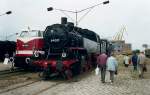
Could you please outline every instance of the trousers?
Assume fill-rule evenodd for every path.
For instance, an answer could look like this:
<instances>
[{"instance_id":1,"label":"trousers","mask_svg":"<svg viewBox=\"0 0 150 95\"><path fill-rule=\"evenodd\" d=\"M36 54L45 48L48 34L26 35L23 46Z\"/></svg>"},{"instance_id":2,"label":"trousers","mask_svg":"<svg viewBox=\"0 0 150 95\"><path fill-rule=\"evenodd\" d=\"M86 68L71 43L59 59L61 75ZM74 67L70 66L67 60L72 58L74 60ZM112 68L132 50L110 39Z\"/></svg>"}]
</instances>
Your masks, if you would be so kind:
<instances>
[{"instance_id":1,"label":"trousers","mask_svg":"<svg viewBox=\"0 0 150 95\"><path fill-rule=\"evenodd\" d=\"M101 81L104 82L105 82L106 69L106 68L105 64L104 66L100 66L101 76Z\"/></svg>"},{"instance_id":2,"label":"trousers","mask_svg":"<svg viewBox=\"0 0 150 95\"><path fill-rule=\"evenodd\" d=\"M110 71L110 78L111 82L114 82L114 77L115 71L111 71L110 69L109 73Z\"/></svg>"}]
</instances>

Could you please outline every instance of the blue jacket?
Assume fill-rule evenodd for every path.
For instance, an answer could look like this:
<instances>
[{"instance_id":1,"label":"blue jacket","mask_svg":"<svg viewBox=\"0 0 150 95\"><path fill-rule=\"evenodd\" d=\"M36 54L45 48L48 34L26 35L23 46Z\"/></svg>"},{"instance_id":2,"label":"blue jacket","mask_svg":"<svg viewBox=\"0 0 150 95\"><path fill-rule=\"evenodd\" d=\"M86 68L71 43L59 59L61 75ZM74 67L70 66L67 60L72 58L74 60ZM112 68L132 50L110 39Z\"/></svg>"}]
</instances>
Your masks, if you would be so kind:
<instances>
[{"instance_id":1,"label":"blue jacket","mask_svg":"<svg viewBox=\"0 0 150 95\"><path fill-rule=\"evenodd\" d=\"M118 64L116 58L115 58L112 56L110 56L107 60L107 65L106 63L107 67L107 70L114 71L116 71L118 66Z\"/></svg>"},{"instance_id":2,"label":"blue jacket","mask_svg":"<svg viewBox=\"0 0 150 95\"><path fill-rule=\"evenodd\" d=\"M137 64L138 60L138 56L137 55L133 55L131 61L132 59L132 63L135 67Z\"/></svg>"}]
</instances>

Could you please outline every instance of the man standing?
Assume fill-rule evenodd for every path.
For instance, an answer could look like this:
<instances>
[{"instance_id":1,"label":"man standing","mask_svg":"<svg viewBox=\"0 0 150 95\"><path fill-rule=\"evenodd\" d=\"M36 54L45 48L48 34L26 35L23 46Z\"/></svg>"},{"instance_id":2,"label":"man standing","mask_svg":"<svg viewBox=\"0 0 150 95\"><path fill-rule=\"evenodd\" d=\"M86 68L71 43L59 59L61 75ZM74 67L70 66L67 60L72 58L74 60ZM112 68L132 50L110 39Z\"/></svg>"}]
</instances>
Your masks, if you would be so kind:
<instances>
[{"instance_id":1,"label":"man standing","mask_svg":"<svg viewBox=\"0 0 150 95\"><path fill-rule=\"evenodd\" d=\"M110 80L112 84L114 80L114 75L117 70L118 64L116 58L115 59L114 54L110 54L112 55L107 59L107 63L106 66L107 64L107 69L110 73Z\"/></svg>"},{"instance_id":2,"label":"man standing","mask_svg":"<svg viewBox=\"0 0 150 95\"><path fill-rule=\"evenodd\" d=\"M143 70L145 62L145 57L144 52L141 52L138 56L138 68L139 74L139 78L143 78Z\"/></svg>"},{"instance_id":3,"label":"man standing","mask_svg":"<svg viewBox=\"0 0 150 95\"><path fill-rule=\"evenodd\" d=\"M135 72L137 69L137 63L138 57L136 53L137 52L133 52L133 56L131 57L131 61L133 65L134 69Z\"/></svg>"},{"instance_id":4,"label":"man standing","mask_svg":"<svg viewBox=\"0 0 150 95\"><path fill-rule=\"evenodd\" d=\"M102 83L105 83L105 77L106 71L106 67L107 55L104 53L103 53L99 55L97 59L97 63L101 71L101 79Z\"/></svg>"}]
</instances>

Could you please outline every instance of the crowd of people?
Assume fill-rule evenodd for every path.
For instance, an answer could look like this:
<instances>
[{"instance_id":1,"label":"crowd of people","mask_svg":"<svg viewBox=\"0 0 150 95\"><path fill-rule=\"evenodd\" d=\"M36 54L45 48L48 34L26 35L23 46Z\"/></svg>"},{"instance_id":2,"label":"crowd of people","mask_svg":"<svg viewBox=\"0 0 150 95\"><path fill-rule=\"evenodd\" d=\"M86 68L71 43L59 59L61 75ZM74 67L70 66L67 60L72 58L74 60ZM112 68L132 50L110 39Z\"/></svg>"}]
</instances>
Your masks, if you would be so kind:
<instances>
[{"instance_id":1,"label":"crowd of people","mask_svg":"<svg viewBox=\"0 0 150 95\"><path fill-rule=\"evenodd\" d=\"M132 56L130 57L127 55L125 55L124 59L124 63L125 67L128 67L129 64L132 64L133 65L133 69L134 71L138 71L139 75L139 78L143 78L143 75L144 71L147 71L146 66L146 61L145 63L146 59L144 52L139 52L141 53L137 52L133 52Z\"/></svg>"},{"instance_id":2,"label":"crowd of people","mask_svg":"<svg viewBox=\"0 0 150 95\"><path fill-rule=\"evenodd\" d=\"M111 53L109 57L104 53L103 53L99 55L97 59L97 63L99 68L100 68L101 74L101 79L102 83L105 83L105 80L106 70L108 70L110 74L110 82L113 83L114 81L114 74L117 73L118 62L117 61L113 53L112 54Z\"/></svg>"},{"instance_id":3,"label":"crowd of people","mask_svg":"<svg viewBox=\"0 0 150 95\"><path fill-rule=\"evenodd\" d=\"M139 77L140 78L145 78L143 77L144 71L147 71L146 64L146 58L144 52L139 52L141 53L134 53L131 58L131 63L132 61L134 71L137 71L138 69Z\"/></svg>"},{"instance_id":4,"label":"crowd of people","mask_svg":"<svg viewBox=\"0 0 150 95\"><path fill-rule=\"evenodd\" d=\"M105 83L105 79L106 73L107 70L110 74L110 79L111 85L114 81L114 75L118 73L118 62L115 56L115 54L111 53L113 54L109 54L111 55L109 56L104 53L100 54L97 58L97 64L99 69L101 73L100 76L101 74L101 82L104 83ZM146 65L146 61L145 63L146 58L144 54L144 52L133 52L133 53L130 57L128 54L124 54L123 62L122 62L127 69L130 64L133 66L133 71L137 71L139 76L139 78L145 78L143 77L144 71L147 71Z\"/></svg>"}]
</instances>

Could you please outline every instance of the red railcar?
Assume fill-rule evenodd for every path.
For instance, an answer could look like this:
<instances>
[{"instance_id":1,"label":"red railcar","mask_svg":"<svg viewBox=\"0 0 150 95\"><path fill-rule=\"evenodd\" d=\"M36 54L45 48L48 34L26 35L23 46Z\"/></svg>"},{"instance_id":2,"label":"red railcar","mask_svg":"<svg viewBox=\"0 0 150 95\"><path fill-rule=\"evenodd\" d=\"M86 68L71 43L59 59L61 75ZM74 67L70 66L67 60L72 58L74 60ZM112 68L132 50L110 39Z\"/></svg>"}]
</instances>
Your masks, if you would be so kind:
<instances>
[{"instance_id":1,"label":"red railcar","mask_svg":"<svg viewBox=\"0 0 150 95\"><path fill-rule=\"evenodd\" d=\"M16 49L15 62L15 66L17 67L21 67L26 69L27 68L31 65L33 65L30 63L34 60L40 59L42 54L44 54L43 50L42 52L43 44L44 44L43 41L43 32L41 31L31 30L33 31L22 31L20 35L20 36L17 37Z\"/></svg>"}]
</instances>

